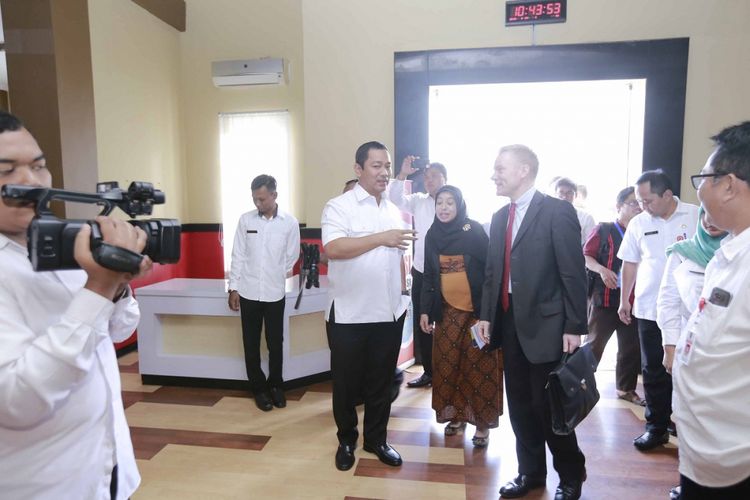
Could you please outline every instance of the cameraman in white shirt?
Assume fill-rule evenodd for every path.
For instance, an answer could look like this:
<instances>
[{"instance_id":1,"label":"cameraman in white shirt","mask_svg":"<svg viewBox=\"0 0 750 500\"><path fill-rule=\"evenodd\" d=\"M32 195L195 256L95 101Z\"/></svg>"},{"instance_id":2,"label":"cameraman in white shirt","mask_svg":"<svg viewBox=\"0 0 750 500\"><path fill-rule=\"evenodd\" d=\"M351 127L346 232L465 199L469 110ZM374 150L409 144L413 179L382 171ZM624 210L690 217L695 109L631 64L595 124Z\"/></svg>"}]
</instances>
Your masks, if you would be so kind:
<instances>
[{"instance_id":1,"label":"cameraman in white shirt","mask_svg":"<svg viewBox=\"0 0 750 500\"><path fill-rule=\"evenodd\" d=\"M121 397L119 372L113 342L124 340L131 335L140 318L137 304L130 294L128 283L134 276L102 268L94 261L89 246L91 228L85 224L76 237L74 255L82 270L34 272L27 255L27 230L35 214L34 204L29 202L11 203L0 200L0 472L0 494L3 498L24 499L125 499L131 496L140 482ZM39 145L16 117L0 111L0 186L7 184L51 187L51 176ZM126 222L106 217L97 217L105 243L140 253L146 244L146 233ZM150 269L151 261L146 256L141 263L142 273Z\"/></svg>"}]
</instances>

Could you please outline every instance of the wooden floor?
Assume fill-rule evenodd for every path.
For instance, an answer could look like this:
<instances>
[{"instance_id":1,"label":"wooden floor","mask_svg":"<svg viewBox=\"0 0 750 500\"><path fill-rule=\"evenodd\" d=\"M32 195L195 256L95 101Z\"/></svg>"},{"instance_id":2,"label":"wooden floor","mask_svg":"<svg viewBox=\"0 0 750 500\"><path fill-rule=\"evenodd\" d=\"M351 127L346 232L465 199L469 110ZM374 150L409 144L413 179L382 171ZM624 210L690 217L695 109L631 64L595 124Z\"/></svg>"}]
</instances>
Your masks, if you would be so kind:
<instances>
[{"instance_id":1,"label":"wooden floor","mask_svg":"<svg viewBox=\"0 0 750 500\"><path fill-rule=\"evenodd\" d=\"M470 425L464 435L444 437L442 425L435 424L430 389L403 389L392 410L387 439L403 455L404 465L398 469L381 464L375 456L357 448L355 466L347 472L338 471L333 464L337 444L331 408L331 384L323 383L288 392L289 406L266 413L257 409L247 393L238 391L141 385L135 352L120 359L124 402L143 483L133 499L387 499L472 500L497 499L499 487L517 474L514 437L506 414L502 417L500 427L492 431L488 449L474 449L470 441L474 430ZM597 377L602 398L590 416L578 428L577 435L586 459L587 475L582 498L592 500L617 499L666 500L670 487L678 483L676 441L649 453L640 453L631 444L643 430L643 409L615 398L614 372L600 369ZM524 497L530 499L552 499L558 480L548 453L548 487ZM406 381L419 377L420 366L407 370Z\"/></svg>"}]
</instances>

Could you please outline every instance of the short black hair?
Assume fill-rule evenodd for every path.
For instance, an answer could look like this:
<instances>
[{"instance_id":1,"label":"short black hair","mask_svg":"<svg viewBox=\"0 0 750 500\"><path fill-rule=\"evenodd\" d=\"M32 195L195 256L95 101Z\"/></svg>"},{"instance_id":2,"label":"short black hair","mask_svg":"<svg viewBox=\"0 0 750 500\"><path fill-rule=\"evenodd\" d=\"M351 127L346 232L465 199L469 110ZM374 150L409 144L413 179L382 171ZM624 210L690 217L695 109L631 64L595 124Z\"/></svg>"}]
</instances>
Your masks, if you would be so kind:
<instances>
[{"instance_id":1,"label":"short black hair","mask_svg":"<svg viewBox=\"0 0 750 500\"><path fill-rule=\"evenodd\" d=\"M252 180L251 186L251 190L254 191L261 188L265 186L269 192L276 192L277 184L275 178L269 175L263 174L256 177Z\"/></svg>"},{"instance_id":2,"label":"short black hair","mask_svg":"<svg viewBox=\"0 0 750 500\"><path fill-rule=\"evenodd\" d=\"M17 131L25 127L24 126L20 119L14 115L5 111L0 110L0 133L11 131Z\"/></svg>"},{"instance_id":3,"label":"short black hair","mask_svg":"<svg viewBox=\"0 0 750 500\"><path fill-rule=\"evenodd\" d=\"M433 162L428 165L427 169L433 169L441 173L447 182L447 170L444 164L437 162Z\"/></svg>"},{"instance_id":4,"label":"short black hair","mask_svg":"<svg viewBox=\"0 0 750 500\"><path fill-rule=\"evenodd\" d=\"M364 164L369 156L369 152L371 149L388 151L387 147L383 144L377 141L371 141L360 145L355 154L355 163L364 168Z\"/></svg>"},{"instance_id":5,"label":"short black hair","mask_svg":"<svg viewBox=\"0 0 750 500\"><path fill-rule=\"evenodd\" d=\"M712 158L711 163L714 173L725 174L733 174L740 179L750 184L750 121L744 122L724 129L718 134L711 138L715 143L717 148Z\"/></svg>"},{"instance_id":6,"label":"short black hair","mask_svg":"<svg viewBox=\"0 0 750 500\"><path fill-rule=\"evenodd\" d=\"M634 194L635 188L632 186L628 186L620 191L617 195L616 202L617 206L620 206L624 204L628 197Z\"/></svg>"},{"instance_id":7,"label":"short black hair","mask_svg":"<svg viewBox=\"0 0 750 500\"><path fill-rule=\"evenodd\" d=\"M559 177L554 183L554 189L556 190L562 187L566 187L570 189L577 194L578 192L578 185L569 178L565 177Z\"/></svg>"},{"instance_id":8,"label":"short black hair","mask_svg":"<svg viewBox=\"0 0 750 500\"><path fill-rule=\"evenodd\" d=\"M644 171L636 181L636 185L640 185L648 182L650 185L650 191L662 197L667 190L674 192L670 179L662 169Z\"/></svg>"}]
</instances>

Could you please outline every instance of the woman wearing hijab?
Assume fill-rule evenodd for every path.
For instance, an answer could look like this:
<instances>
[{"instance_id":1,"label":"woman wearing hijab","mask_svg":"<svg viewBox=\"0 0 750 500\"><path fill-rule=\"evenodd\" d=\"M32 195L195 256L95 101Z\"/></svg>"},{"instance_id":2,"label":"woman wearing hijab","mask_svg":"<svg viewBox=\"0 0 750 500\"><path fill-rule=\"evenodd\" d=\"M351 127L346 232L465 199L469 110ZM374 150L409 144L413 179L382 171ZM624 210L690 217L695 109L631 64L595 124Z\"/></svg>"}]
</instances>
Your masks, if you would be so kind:
<instances>
[{"instance_id":1,"label":"woman wearing hijab","mask_svg":"<svg viewBox=\"0 0 750 500\"><path fill-rule=\"evenodd\" d=\"M488 237L480 224L468 218L461 190L447 184L436 193L436 213L434 221L425 238L425 270L421 299L420 326L424 332L433 334L433 388L432 405L439 423L447 423L444 433L449 436L463 433L467 423L477 426L473 441L475 447L486 447L489 439L489 430L498 426L499 417L502 413L502 359L500 351L488 352L477 347L470 329L478 320L488 243Z\"/></svg>"},{"instance_id":2,"label":"woman wearing hijab","mask_svg":"<svg viewBox=\"0 0 750 500\"><path fill-rule=\"evenodd\" d=\"M680 241L667 248L668 259L662 279L657 300L657 322L661 330L664 348L664 358L663 363L667 372L671 374L675 348L680 333L698 304L704 282L705 268L727 233L713 226L708 215L701 206L699 213L699 219L695 235L690 239ZM670 491L670 499L679 499L679 486ZM677 408L680 402L673 393L673 408Z\"/></svg>"}]
</instances>

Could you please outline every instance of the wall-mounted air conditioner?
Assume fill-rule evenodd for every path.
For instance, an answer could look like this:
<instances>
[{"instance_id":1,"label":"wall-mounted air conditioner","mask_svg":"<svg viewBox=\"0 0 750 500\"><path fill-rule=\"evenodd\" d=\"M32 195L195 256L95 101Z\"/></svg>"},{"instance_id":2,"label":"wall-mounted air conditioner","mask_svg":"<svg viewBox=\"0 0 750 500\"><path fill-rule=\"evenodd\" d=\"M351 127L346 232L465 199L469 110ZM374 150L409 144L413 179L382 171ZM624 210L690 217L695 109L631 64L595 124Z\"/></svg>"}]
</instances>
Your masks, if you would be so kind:
<instances>
[{"instance_id":1,"label":"wall-mounted air conditioner","mask_svg":"<svg viewBox=\"0 0 750 500\"><path fill-rule=\"evenodd\" d=\"M220 61L212 62L212 74L213 82L216 87L262 85L276 85L284 83L284 63L282 58L260 58L262 59Z\"/></svg>"}]
</instances>

